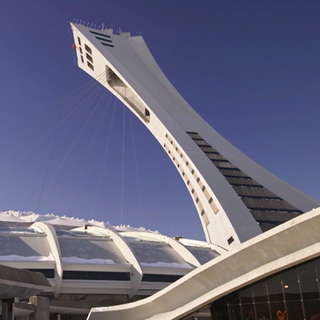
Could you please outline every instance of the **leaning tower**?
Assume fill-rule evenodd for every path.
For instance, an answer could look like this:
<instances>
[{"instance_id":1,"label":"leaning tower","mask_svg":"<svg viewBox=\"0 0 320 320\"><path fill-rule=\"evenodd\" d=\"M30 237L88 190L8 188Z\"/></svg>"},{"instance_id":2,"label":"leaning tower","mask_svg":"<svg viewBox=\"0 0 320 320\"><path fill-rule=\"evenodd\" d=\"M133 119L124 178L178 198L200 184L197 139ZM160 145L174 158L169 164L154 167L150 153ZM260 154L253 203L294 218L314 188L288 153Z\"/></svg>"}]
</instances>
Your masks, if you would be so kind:
<instances>
[{"instance_id":1,"label":"leaning tower","mask_svg":"<svg viewBox=\"0 0 320 320\"><path fill-rule=\"evenodd\" d=\"M272 174L245 155L219 134L203 119L199 116L174 88L156 63L141 36L131 37L129 33L113 34L111 29L98 30L78 24L71 23L78 63L79 67L99 82L132 111L156 138L172 161L184 182L196 207L207 241L228 248L239 244L271 228L319 206L319 202L294 188Z\"/></svg>"}]
</instances>

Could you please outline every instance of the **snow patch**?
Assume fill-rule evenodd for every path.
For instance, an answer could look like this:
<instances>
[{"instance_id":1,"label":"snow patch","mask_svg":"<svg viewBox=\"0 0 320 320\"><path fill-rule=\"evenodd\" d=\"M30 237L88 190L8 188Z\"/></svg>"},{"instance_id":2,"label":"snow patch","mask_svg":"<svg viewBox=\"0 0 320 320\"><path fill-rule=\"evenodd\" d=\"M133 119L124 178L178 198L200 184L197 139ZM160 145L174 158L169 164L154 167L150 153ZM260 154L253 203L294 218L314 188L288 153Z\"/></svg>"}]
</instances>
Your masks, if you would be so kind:
<instances>
[{"instance_id":1,"label":"snow patch","mask_svg":"<svg viewBox=\"0 0 320 320\"><path fill-rule=\"evenodd\" d=\"M63 263L67 263L86 264L115 264L115 262L113 260L109 259L102 259L98 258L94 259L86 259L73 256L69 257L62 257L62 259L61 259Z\"/></svg>"},{"instance_id":2,"label":"snow patch","mask_svg":"<svg viewBox=\"0 0 320 320\"><path fill-rule=\"evenodd\" d=\"M183 263L183 264L172 262L173 263L159 262L151 263L141 262L140 264L141 266L152 267L157 267L176 268L180 268L193 269L193 267L187 263Z\"/></svg>"},{"instance_id":3,"label":"snow patch","mask_svg":"<svg viewBox=\"0 0 320 320\"><path fill-rule=\"evenodd\" d=\"M54 259L51 253L50 254L49 256L27 256L9 255L4 255L0 256L0 261L54 261Z\"/></svg>"}]
</instances>

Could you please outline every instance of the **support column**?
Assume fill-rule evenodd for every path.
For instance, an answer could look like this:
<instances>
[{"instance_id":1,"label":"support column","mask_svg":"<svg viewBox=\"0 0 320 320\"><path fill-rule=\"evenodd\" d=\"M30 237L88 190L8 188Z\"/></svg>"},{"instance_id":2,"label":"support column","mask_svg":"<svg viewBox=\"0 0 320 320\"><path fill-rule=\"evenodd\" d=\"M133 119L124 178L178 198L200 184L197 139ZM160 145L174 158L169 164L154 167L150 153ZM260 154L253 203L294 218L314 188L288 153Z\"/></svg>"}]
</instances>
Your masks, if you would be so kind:
<instances>
[{"instance_id":1,"label":"support column","mask_svg":"<svg viewBox=\"0 0 320 320\"><path fill-rule=\"evenodd\" d=\"M13 307L14 299L6 299L2 300L2 320L14 320Z\"/></svg>"},{"instance_id":2,"label":"support column","mask_svg":"<svg viewBox=\"0 0 320 320\"><path fill-rule=\"evenodd\" d=\"M30 303L36 306L36 309L34 313L34 319L32 320L49 320L50 316L49 309L49 299L44 297L37 296L33 296L29 298L29 303Z\"/></svg>"}]
</instances>

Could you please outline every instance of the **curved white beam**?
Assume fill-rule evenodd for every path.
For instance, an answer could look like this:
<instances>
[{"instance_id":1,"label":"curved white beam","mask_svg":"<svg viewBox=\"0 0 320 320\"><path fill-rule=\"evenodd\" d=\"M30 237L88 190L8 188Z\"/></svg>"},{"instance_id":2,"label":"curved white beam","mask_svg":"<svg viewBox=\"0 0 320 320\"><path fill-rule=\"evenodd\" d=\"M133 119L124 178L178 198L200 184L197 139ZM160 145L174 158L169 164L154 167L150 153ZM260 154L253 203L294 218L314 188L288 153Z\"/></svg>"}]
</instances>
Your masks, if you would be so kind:
<instances>
[{"instance_id":1,"label":"curved white beam","mask_svg":"<svg viewBox=\"0 0 320 320\"><path fill-rule=\"evenodd\" d=\"M37 228L38 228L46 232L49 245L56 264L55 271L55 280L54 295L56 299L60 293L62 282L63 270L61 258L61 252L59 243L55 230L53 226L42 222L36 222L31 226Z\"/></svg>"},{"instance_id":2,"label":"curved white beam","mask_svg":"<svg viewBox=\"0 0 320 320\"><path fill-rule=\"evenodd\" d=\"M73 229L76 230L82 230L82 231L86 230L90 232L95 232L104 235L109 236L113 241L128 262L128 263L132 264L131 281L131 292L129 296L131 299L138 290L142 280L143 272L139 263L134 253L124 238L120 234L109 229L106 229L101 227L87 226L85 230L85 227Z\"/></svg>"},{"instance_id":3,"label":"curved white beam","mask_svg":"<svg viewBox=\"0 0 320 320\"><path fill-rule=\"evenodd\" d=\"M112 307L92 308L87 320L106 320L110 319L133 320L175 320L180 319L196 311L227 294L270 275L313 258L319 256L320 238L320 207L316 209L298 217L248 241L237 248L219 257L196 269L166 288L150 297L137 302Z\"/></svg>"}]
</instances>

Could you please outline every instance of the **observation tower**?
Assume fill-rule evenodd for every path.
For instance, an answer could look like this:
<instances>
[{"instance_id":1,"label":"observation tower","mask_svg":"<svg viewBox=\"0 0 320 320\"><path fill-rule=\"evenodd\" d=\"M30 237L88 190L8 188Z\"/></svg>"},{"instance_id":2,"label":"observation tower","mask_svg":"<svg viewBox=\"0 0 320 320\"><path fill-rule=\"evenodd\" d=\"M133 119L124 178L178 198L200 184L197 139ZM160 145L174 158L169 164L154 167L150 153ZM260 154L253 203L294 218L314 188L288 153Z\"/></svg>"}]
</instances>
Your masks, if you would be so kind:
<instances>
[{"instance_id":1,"label":"observation tower","mask_svg":"<svg viewBox=\"0 0 320 320\"><path fill-rule=\"evenodd\" d=\"M71 23L78 64L78 66L112 93L137 116L159 142L180 174L192 198L200 219L207 242L227 248L234 247L284 222L294 218L309 210L320 206L320 202L308 196L289 185L253 161L220 135L203 119L195 111L181 96L165 76L153 58L141 36L132 36L128 33L113 34L112 29L98 30L78 24Z\"/></svg>"},{"instance_id":2,"label":"observation tower","mask_svg":"<svg viewBox=\"0 0 320 320\"><path fill-rule=\"evenodd\" d=\"M156 232L122 226L115 227L102 222L14 211L0 212L0 268L2 288L0 295L2 306L2 318L13 320L13 315L25 319L46 319L37 312L42 309L47 318L93 320L143 320L256 319L320 319L320 203L285 183L247 157L214 130L191 108L170 83L154 60L141 36L131 37L129 33L113 34L112 30L99 30L71 23L79 67L110 91L131 110L156 138L176 167L188 190L199 215L207 242L184 239L172 239ZM18 298L24 298L41 292L41 297L29 297L31 305L17 302ZM34 282L26 278L35 276Z\"/></svg>"}]
</instances>

